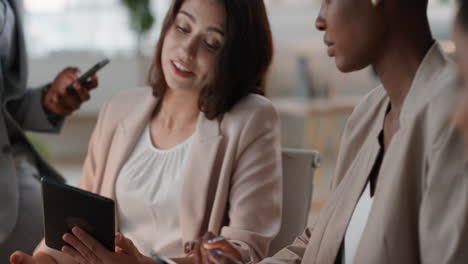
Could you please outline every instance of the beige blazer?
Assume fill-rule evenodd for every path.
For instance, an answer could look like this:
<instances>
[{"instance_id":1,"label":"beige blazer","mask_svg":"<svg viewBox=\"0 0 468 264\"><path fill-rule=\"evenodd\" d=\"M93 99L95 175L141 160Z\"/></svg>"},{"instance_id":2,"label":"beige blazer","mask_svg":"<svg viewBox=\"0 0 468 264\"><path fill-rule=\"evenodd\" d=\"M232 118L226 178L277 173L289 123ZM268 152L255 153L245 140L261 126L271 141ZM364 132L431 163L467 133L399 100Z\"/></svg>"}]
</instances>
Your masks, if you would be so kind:
<instances>
[{"instance_id":1,"label":"beige blazer","mask_svg":"<svg viewBox=\"0 0 468 264\"><path fill-rule=\"evenodd\" d=\"M222 121L211 121L205 118L204 114L200 114L193 142L182 171L183 179L181 202L179 208L183 242L198 238L208 231L223 235L239 248L246 261L251 260L256 261L266 256L270 242L276 235L280 227L282 192L282 177L279 120L272 103L262 96L250 95L240 102L229 112L225 114ZM96 127L93 133L79 186L84 189L111 198L115 198L115 182L121 168L131 153L145 127L148 123L157 102L149 88L132 90L116 95L107 102L100 113ZM72 263L68 258L59 252L46 247L42 242L35 251L46 251L60 263Z\"/></svg>"},{"instance_id":2,"label":"beige blazer","mask_svg":"<svg viewBox=\"0 0 468 264\"><path fill-rule=\"evenodd\" d=\"M450 121L457 94L452 62L441 51L436 43L427 54L418 70L401 112L401 128L394 136L391 144L385 154L381 167L373 203L366 227L357 250L354 263L363 264L468 263L468 179L466 163L463 159L462 140ZM343 138L332 194L313 225L297 238L294 243L263 263L290 263L325 264L340 263L339 253L349 221L380 150L378 136L383 127L383 122L389 100L383 87L378 87L369 93L356 108L348 121Z\"/></svg>"}]
</instances>

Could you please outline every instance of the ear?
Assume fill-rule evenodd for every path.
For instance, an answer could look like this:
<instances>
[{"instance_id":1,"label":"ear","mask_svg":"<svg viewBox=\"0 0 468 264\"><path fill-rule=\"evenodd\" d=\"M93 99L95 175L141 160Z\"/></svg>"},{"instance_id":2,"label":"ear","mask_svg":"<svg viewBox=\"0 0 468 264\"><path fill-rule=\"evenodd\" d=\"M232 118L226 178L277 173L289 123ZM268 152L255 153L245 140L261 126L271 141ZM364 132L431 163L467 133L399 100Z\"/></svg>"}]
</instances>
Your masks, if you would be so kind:
<instances>
[{"instance_id":1,"label":"ear","mask_svg":"<svg viewBox=\"0 0 468 264\"><path fill-rule=\"evenodd\" d=\"M378 7L381 3L383 0L371 0L372 4L374 7Z\"/></svg>"}]
</instances>

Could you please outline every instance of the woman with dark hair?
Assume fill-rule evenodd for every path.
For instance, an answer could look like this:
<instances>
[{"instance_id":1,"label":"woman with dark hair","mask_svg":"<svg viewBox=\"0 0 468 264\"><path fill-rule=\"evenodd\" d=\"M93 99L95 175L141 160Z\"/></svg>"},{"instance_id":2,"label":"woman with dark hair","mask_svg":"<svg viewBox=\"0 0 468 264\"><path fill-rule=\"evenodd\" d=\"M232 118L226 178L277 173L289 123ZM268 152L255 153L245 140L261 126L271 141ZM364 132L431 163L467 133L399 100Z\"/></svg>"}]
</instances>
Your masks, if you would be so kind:
<instances>
[{"instance_id":1,"label":"woman with dark hair","mask_svg":"<svg viewBox=\"0 0 468 264\"><path fill-rule=\"evenodd\" d=\"M323 0L321 10L316 22L316 28L325 32L324 39L330 56L335 58L336 66L343 72L352 72L371 65L380 78L382 84L365 96L349 118L343 135L336 173L332 186L332 193L312 226L296 239L292 244L261 263L270 264L302 263L313 264L356 263L360 264L393 263L467 263L468 256L468 176L461 135L456 130L452 121L453 108L457 100L457 86L453 62L443 53L431 34L427 17L427 0ZM208 237L201 247L205 263L240 263L233 253L238 253L224 239Z\"/></svg>"},{"instance_id":2,"label":"woman with dark hair","mask_svg":"<svg viewBox=\"0 0 468 264\"><path fill-rule=\"evenodd\" d=\"M270 101L263 97L265 90L265 77L271 62L273 50L271 34L263 0L175 0L165 19L149 76L152 89L135 89L115 96L103 107L92 137L79 186L84 189L116 200L119 231L132 240L138 249L139 256L129 255L127 251L110 252L101 250L100 245L90 245L78 228L73 228L73 234L64 234L64 241L72 246L65 246L61 252L50 249L42 242L33 257L17 252L11 256L11 263L137 263L151 260L151 255L159 254L170 257L181 263L191 263L192 259L184 255L184 243L195 240L208 231L224 236L237 248L243 260L254 262L265 257L270 243L279 230L282 198L281 154L278 116Z\"/></svg>"}]
</instances>

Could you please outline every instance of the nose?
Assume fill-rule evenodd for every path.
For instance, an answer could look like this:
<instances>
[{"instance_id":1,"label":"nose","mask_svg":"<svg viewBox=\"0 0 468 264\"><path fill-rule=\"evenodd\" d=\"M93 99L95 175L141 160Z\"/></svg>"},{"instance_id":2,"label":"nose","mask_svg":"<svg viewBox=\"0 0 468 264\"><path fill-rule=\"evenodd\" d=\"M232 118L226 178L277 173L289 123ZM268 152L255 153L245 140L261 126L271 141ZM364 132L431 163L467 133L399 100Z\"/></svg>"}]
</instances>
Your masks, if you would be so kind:
<instances>
[{"instance_id":1,"label":"nose","mask_svg":"<svg viewBox=\"0 0 468 264\"><path fill-rule=\"evenodd\" d=\"M181 43L183 54L185 58L183 59L192 60L193 60L196 54L197 49L198 39L195 37L188 37Z\"/></svg>"},{"instance_id":2,"label":"nose","mask_svg":"<svg viewBox=\"0 0 468 264\"><path fill-rule=\"evenodd\" d=\"M326 23L326 19L324 17L324 11L323 4L318 15L315 22L315 27L320 31L325 31L327 28Z\"/></svg>"}]
</instances>

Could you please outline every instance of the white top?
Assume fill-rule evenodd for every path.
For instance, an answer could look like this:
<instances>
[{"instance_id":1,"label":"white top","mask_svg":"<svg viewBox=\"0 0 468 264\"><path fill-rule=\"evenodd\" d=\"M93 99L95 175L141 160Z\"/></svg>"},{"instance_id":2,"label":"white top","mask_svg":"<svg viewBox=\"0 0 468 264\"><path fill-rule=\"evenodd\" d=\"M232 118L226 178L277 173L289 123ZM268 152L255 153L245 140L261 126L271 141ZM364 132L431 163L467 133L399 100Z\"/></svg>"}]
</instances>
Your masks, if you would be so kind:
<instances>
[{"instance_id":1,"label":"white top","mask_svg":"<svg viewBox=\"0 0 468 264\"><path fill-rule=\"evenodd\" d=\"M344 244L344 248L342 256L342 264L352 264L362 236L364 230L366 225L373 201L373 197L371 197L370 187L370 183L368 182L356 206L348 226L347 230L345 234Z\"/></svg>"},{"instance_id":2,"label":"white top","mask_svg":"<svg viewBox=\"0 0 468 264\"><path fill-rule=\"evenodd\" d=\"M116 182L116 197L120 231L133 241L142 254L147 256L158 254L170 257L183 256L183 245L179 219L179 204L183 180L180 172L192 142L193 135L182 143L170 149L161 150L154 147L151 140L149 126L147 126L126 163L122 167Z\"/></svg>"}]
</instances>

